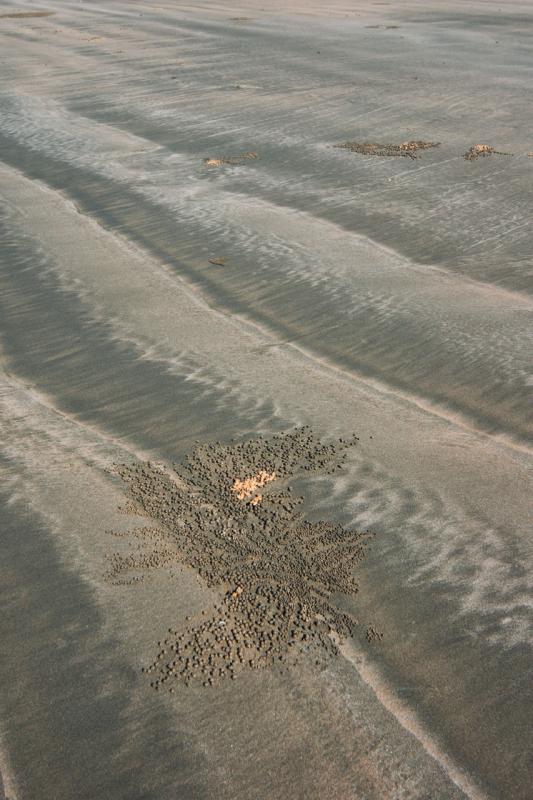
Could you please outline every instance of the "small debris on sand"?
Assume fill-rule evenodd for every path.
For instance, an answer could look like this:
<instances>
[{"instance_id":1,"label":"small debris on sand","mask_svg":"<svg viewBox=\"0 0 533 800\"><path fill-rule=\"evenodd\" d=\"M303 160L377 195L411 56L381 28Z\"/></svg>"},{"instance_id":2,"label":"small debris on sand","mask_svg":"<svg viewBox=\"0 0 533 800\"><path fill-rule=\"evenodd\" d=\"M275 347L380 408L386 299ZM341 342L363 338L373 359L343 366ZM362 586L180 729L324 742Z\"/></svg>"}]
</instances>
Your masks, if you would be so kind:
<instances>
[{"instance_id":1,"label":"small debris on sand","mask_svg":"<svg viewBox=\"0 0 533 800\"><path fill-rule=\"evenodd\" d=\"M417 151L438 147L440 142L428 142L420 141L408 141L398 144L384 144L364 142L361 143L348 141L342 144L334 145L335 148L347 149L354 152L366 155L381 156L399 156L408 157L413 159L417 158Z\"/></svg>"},{"instance_id":2,"label":"small debris on sand","mask_svg":"<svg viewBox=\"0 0 533 800\"><path fill-rule=\"evenodd\" d=\"M494 154L499 155L505 155L509 156L513 155L510 153L498 151L494 148L486 144L476 144L471 146L468 151L464 155L465 160L476 160L479 156L483 157Z\"/></svg>"},{"instance_id":3,"label":"small debris on sand","mask_svg":"<svg viewBox=\"0 0 533 800\"><path fill-rule=\"evenodd\" d=\"M208 261L211 264L218 266L224 266L227 260L223 257L215 257L213 258L209 258Z\"/></svg>"},{"instance_id":4,"label":"small debris on sand","mask_svg":"<svg viewBox=\"0 0 533 800\"><path fill-rule=\"evenodd\" d=\"M357 436L334 443L322 443L307 426L287 433L226 445L217 442L197 446L183 464L173 464L171 468L149 463L119 464L113 469L129 487L130 498L157 527L135 528L130 532L136 543L128 554L113 553L107 578L115 583L133 583L131 576L161 567L171 571L178 564L193 568L207 585L218 589L222 600L208 614L205 609L194 619L186 618L179 628L170 629L153 663L143 671L153 675L152 686L157 689L168 688L177 681L187 686L195 682L209 687L226 678L234 679L242 670L295 664L305 654L321 665L338 652L337 643L354 632L357 620L337 607L334 598L340 594L353 597L358 588L352 570L363 557L371 534L352 531L327 521L309 522L297 511L301 501L284 482L290 477L318 471L334 474L346 457L346 450L356 444ZM270 486L259 502L245 502L257 487Z\"/></svg>"},{"instance_id":5,"label":"small debris on sand","mask_svg":"<svg viewBox=\"0 0 533 800\"><path fill-rule=\"evenodd\" d=\"M218 157L204 158L203 162L205 166L209 166L218 167L222 165L239 165L248 160L252 160L258 157L257 153L253 152L245 152L236 156L230 156L228 157L224 156Z\"/></svg>"}]
</instances>

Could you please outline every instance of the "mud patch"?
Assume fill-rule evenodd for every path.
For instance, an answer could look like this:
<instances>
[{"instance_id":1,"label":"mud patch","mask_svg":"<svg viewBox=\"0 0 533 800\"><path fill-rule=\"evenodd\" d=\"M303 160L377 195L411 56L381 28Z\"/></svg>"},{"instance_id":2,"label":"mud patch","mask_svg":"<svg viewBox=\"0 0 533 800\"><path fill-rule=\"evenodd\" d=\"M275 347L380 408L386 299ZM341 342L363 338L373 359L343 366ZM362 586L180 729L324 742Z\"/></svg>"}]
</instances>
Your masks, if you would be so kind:
<instances>
[{"instance_id":1,"label":"mud patch","mask_svg":"<svg viewBox=\"0 0 533 800\"><path fill-rule=\"evenodd\" d=\"M126 482L135 511L149 517L156 525L131 531L137 546L126 555L112 554L107 578L116 583L130 583L142 579L147 570L184 565L194 568L207 585L219 589L222 602L195 620L186 619L183 630L171 628L156 658L145 671L154 676L152 686L158 689L199 682L208 687L225 678L234 679L242 670L294 664L303 654L321 663L338 652L336 642L352 633L358 621L335 605L335 595L354 595L358 590L352 571L362 557L371 534L350 531L330 522L308 522L298 510L303 498L294 496L287 479L315 472L332 473L341 468L347 449L355 445L356 437L331 443L322 443L308 427L287 433L230 445L214 443L197 447L184 462L168 468L148 463L114 466L114 471Z\"/></svg>"},{"instance_id":2,"label":"mud patch","mask_svg":"<svg viewBox=\"0 0 533 800\"><path fill-rule=\"evenodd\" d=\"M475 144L469 148L467 152L463 155L466 160L476 160L480 157L485 157L489 155L501 155L512 156L512 153L498 151L494 148L486 144Z\"/></svg>"},{"instance_id":3,"label":"mud patch","mask_svg":"<svg viewBox=\"0 0 533 800\"><path fill-rule=\"evenodd\" d=\"M385 144L365 142L353 142L349 141L338 145L334 145L335 148L346 149L359 154L386 157L384 156L408 157L413 159L417 158L417 152L423 150L434 148L439 146L440 142L427 142L418 140L416 141L408 141L398 144Z\"/></svg>"}]
</instances>

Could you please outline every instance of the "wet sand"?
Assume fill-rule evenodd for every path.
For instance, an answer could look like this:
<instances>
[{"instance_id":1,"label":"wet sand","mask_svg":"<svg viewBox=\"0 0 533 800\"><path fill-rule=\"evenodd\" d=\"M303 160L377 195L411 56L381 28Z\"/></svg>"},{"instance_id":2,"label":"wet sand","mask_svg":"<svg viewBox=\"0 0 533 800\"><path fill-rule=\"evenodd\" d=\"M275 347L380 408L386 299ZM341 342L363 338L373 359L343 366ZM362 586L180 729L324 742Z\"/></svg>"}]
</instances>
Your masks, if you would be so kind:
<instances>
[{"instance_id":1,"label":"wet sand","mask_svg":"<svg viewBox=\"0 0 533 800\"><path fill-rule=\"evenodd\" d=\"M528 730L533 707L531 589L531 183L528 38L533 22L528 4L387 3L342 4L249 2L180 4L52 2L37 8L18 2L0 4L3 76L0 100L0 441L2 560L0 571L0 767L6 797L15 798L327 798L527 798L533 777ZM174 463L201 446L256 441L306 424L326 443L356 433L360 439L334 474L303 473L295 485L307 521L375 532L370 551L354 571L359 591L332 594L338 611L358 621L336 656L319 665L308 656L283 669L245 670L212 686L174 683L172 693L153 691L146 673L161 640L225 601L221 587L185 558L149 571L146 580L114 584L106 574L120 534L154 523L149 517L122 514L129 497L112 464ZM410 158L335 147L344 142L400 144L412 141L441 143ZM481 142L498 152L470 160L464 154Z\"/></svg>"}]
</instances>

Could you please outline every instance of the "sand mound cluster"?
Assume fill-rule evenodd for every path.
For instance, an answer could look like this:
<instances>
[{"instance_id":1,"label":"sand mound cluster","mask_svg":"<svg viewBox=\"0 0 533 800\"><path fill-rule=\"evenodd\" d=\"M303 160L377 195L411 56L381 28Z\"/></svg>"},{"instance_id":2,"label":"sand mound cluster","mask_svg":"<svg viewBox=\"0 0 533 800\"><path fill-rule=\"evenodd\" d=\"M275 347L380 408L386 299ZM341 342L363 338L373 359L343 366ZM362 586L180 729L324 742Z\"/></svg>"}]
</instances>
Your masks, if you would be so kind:
<instances>
[{"instance_id":1,"label":"sand mound cluster","mask_svg":"<svg viewBox=\"0 0 533 800\"><path fill-rule=\"evenodd\" d=\"M254 160L259 156L254 152L245 152L235 156L225 156L204 158L203 162L205 166L218 167L224 165L239 165L248 160Z\"/></svg>"},{"instance_id":2,"label":"sand mound cluster","mask_svg":"<svg viewBox=\"0 0 533 800\"><path fill-rule=\"evenodd\" d=\"M289 433L228 445L213 443L197 447L183 464L174 464L172 470L148 463L115 466L115 470L129 486L130 498L138 512L152 519L157 525L132 531L138 546L128 555L113 554L108 577L115 582L129 582L131 576L152 568L183 564L195 569L205 582L220 591L221 603L195 621L186 619L186 629L171 629L148 673L153 674L153 687L172 689L178 683L200 682L209 687L224 678L234 678L244 669L291 664L305 653L321 663L338 651L334 640L352 633L357 620L339 610L331 598L339 593L352 595L358 590L352 569L363 556L370 534L350 531L329 522L307 522L298 510L302 498L294 496L286 479L318 471L332 473L341 467L347 449L355 444L356 437L332 443L321 443L307 427ZM263 489L262 503L249 502L257 488Z\"/></svg>"},{"instance_id":3,"label":"sand mound cluster","mask_svg":"<svg viewBox=\"0 0 533 800\"><path fill-rule=\"evenodd\" d=\"M499 155L512 155L511 153L507 153L499 151L489 145L485 144L476 144L471 146L468 151L464 155L465 160L475 160L480 157L483 157L494 154Z\"/></svg>"},{"instance_id":4,"label":"sand mound cluster","mask_svg":"<svg viewBox=\"0 0 533 800\"><path fill-rule=\"evenodd\" d=\"M335 148L347 149L354 152L366 155L381 156L400 156L416 159L418 151L438 147L440 143L436 142L414 141L408 141L398 144L384 144L364 142L361 143L349 141L341 144L334 145Z\"/></svg>"}]
</instances>

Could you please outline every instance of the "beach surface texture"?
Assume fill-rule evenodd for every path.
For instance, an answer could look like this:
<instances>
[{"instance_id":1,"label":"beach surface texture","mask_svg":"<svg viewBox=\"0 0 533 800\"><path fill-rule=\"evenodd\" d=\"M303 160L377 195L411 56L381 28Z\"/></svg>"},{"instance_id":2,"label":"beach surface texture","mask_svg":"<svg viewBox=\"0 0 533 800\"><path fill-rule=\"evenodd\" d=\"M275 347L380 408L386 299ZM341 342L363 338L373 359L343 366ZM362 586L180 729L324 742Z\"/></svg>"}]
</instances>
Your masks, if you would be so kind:
<instances>
[{"instance_id":1,"label":"beach surface texture","mask_svg":"<svg viewBox=\"0 0 533 800\"><path fill-rule=\"evenodd\" d=\"M532 6L530 2L248 0L142 2L135 0L0 0L0 799L11 800L531 800L533 781L532 455L533 243Z\"/></svg>"}]
</instances>

